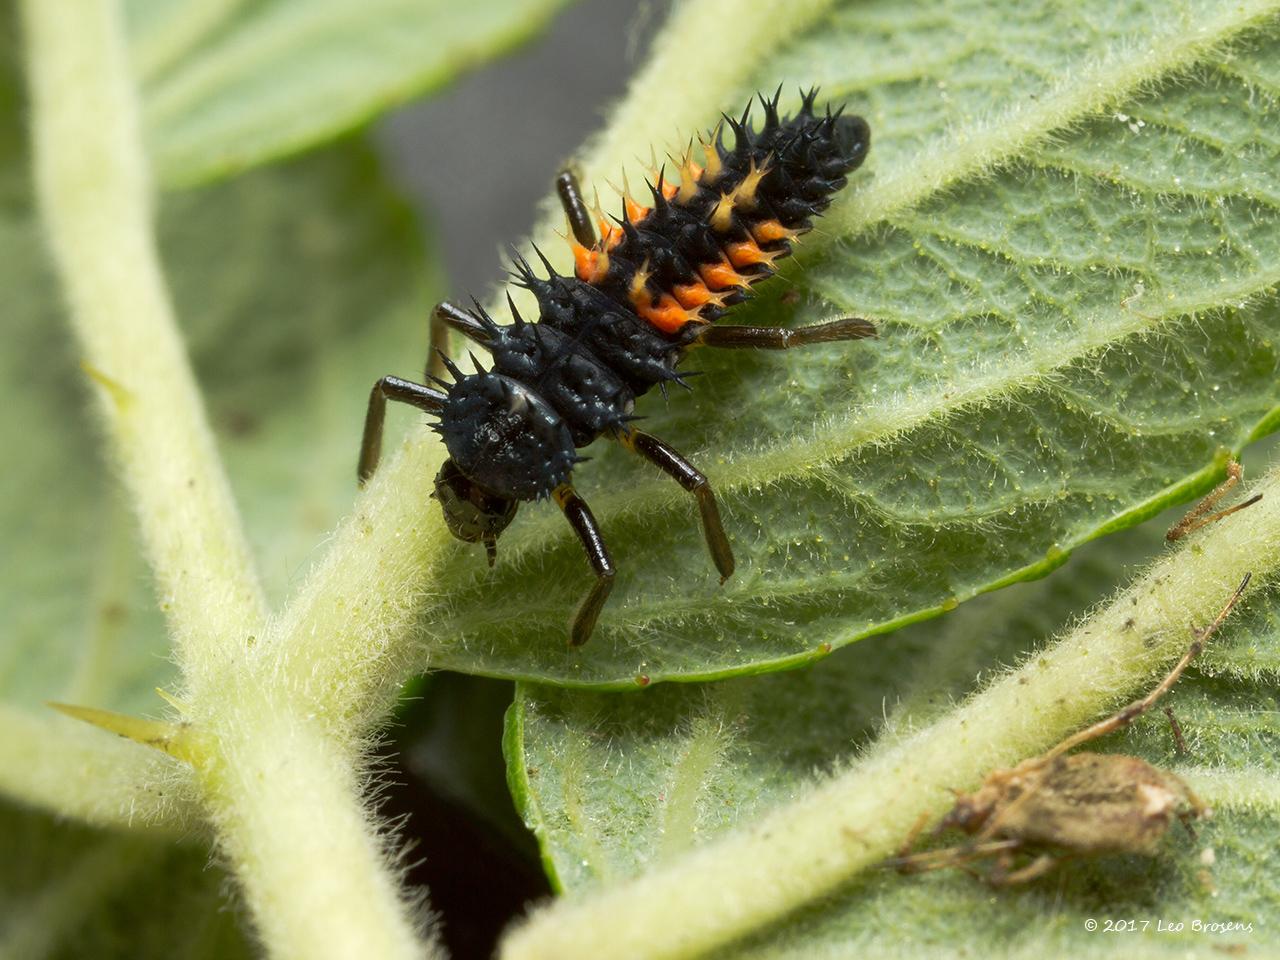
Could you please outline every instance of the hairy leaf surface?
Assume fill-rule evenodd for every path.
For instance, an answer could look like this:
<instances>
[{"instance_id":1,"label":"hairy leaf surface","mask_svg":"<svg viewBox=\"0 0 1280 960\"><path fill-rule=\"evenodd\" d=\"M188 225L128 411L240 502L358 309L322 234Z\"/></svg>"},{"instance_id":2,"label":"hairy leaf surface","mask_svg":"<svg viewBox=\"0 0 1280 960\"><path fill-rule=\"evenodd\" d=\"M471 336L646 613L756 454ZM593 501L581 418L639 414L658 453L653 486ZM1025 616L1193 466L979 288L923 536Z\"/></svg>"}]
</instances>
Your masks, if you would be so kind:
<instances>
[{"instance_id":1,"label":"hairy leaf surface","mask_svg":"<svg viewBox=\"0 0 1280 960\"><path fill-rule=\"evenodd\" d=\"M578 547L552 506L528 506L501 543L498 569L489 573L479 550L460 550L441 587L448 601L424 609L421 622L436 665L565 684L623 688L770 670L811 661L837 647L938 613L987 590L1047 573L1087 540L1135 522L1207 486L1226 455L1277 424L1280 226L1277 190L1280 35L1267 7L1145 3L1010 11L984 4L841 4L795 39L723 107L740 105L753 89L820 81L827 98L868 116L875 141L867 164L763 299L737 313L740 322L797 324L849 312L876 320L881 339L760 356L702 351L690 357L694 393L643 399L644 428L667 438L702 466L718 489L739 569L721 588L702 542L691 497L603 440L576 480L602 524L621 574L593 642L580 650L565 649L566 624L590 577ZM807 295L795 309L780 301L788 286Z\"/></svg>"},{"instance_id":2,"label":"hairy leaf surface","mask_svg":"<svg viewBox=\"0 0 1280 960\"><path fill-rule=\"evenodd\" d=\"M1159 532L1148 527L1086 548L1060 575L983 598L935 623L914 626L891 638L875 638L801 671L704 685L671 686L634 698L522 684L508 720L507 746L513 787L528 822L540 839L548 872L562 889L574 892L620 879L653 866L791 799L809 783L941 716L984 675L1029 656L1053 632L1131 575L1134 567L1160 550ZM833 897L725 954L756 957L875 955L916 957L942 949L953 955L1116 955L1116 937L1125 936L1124 955L1182 956L1190 948L1274 945L1280 905L1271 837L1280 818L1280 771L1275 762L1279 713L1273 673L1262 667L1252 680L1222 676L1224 664L1273 660L1279 641L1274 627L1280 592L1257 593L1167 699L1187 736L1188 755L1180 757L1165 717L1156 709L1128 730L1098 742L1093 749L1136 755L1179 772L1217 811L1194 838L1172 830L1161 855L1066 863L1045 880L997 893L959 870L904 877L888 871L870 871ZM1148 929L1124 934L1087 931L1089 918L1151 920ZM1194 919L1253 926L1212 933L1191 929ZM1156 920L1187 922L1182 932L1156 932Z\"/></svg>"}]
</instances>

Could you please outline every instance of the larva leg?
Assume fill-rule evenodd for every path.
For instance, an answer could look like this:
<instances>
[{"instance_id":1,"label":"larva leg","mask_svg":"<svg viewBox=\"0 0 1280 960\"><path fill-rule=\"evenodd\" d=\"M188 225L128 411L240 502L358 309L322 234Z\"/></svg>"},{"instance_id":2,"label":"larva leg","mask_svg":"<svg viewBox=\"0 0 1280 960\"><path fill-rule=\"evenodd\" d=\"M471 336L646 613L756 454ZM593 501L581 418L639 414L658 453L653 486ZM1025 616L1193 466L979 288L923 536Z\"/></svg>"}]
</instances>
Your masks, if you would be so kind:
<instances>
[{"instance_id":1,"label":"larva leg","mask_svg":"<svg viewBox=\"0 0 1280 960\"><path fill-rule=\"evenodd\" d=\"M574 236L578 243L587 248L594 247L597 242L590 214L583 199L580 186L574 174L566 169L558 175L555 182L558 195Z\"/></svg>"},{"instance_id":2,"label":"larva leg","mask_svg":"<svg viewBox=\"0 0 1280 960\"><path fill-rule=\"evenodd\" d=\"M810 344L871 338L876 336L876 327L866 319L851 317L797 328L743 326L739 325L707 325L692 343L709 347L783 350Z\"/></svg>"},{"instance_id":3,"label":"larva leg","mask_svg":"<svg viewBox=\"0 0 1280 960\"><path fill-rule=\"evenodd\" d=\"M658 438L637 430L630 430L619 436L624 445L649 461L678 482L687 491L695 495L700 512L704 535L714 563L721 576L722 583L734 573L735 565L732 550L722 524L715 495L706 477L673 448Z\"/></svg>"},{"instance_id":4,"label":"larva leg","mask_svg":"<svg viewBox=\"0 0 1280 960\"><path fill-rule=\"evenodd\" d=\"M376 470L380 458L386 403L388 399L408 404L429 413L440 413L447 395L430 387L392 376L382 378L375 383L370 394L358 465L358 480L362 486Z\"/></svg>"},{"instance_id":5,"label":"larva leg","mask_svg":"<svg viewBox=\"0 0 1280 960\"><path fill-rule=\"evenodd\" d=\"M570 484L563 484L553 492L553 496L580 540L596 578L595 582L579 605L571 627L570 645L575 647L583 645L589 640L602 609L613 587L615 571L600 530L590 510Z\"/></svg>"}]
</instances>

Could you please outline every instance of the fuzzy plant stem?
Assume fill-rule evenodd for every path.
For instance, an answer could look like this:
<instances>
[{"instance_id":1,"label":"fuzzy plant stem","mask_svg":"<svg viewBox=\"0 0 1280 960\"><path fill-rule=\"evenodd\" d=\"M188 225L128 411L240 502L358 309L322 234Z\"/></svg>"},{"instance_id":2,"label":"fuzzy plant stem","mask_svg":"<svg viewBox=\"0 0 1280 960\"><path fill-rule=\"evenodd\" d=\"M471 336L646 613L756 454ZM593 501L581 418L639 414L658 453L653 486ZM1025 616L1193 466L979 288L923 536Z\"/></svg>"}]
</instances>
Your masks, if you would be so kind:
<instances>
[{"instance_id":1,"label":"fuzzy plant stem","mask_svg":"<svg viewBox=\"0 0 1280 960\"><path fill-rule=\"evenodd\" d=\"M1168 667L1192 642L1192 627L1210 623L1248 571L1258 580L1273 576L1280 565L1280 467L1267 474L1253 491L1265 494L1261 502L1210 527L1167 556L1095 614L1023 666L1007 674L938 723L874 751L847 770L745 828L632 881L550 906L508 936L501 954L503 960L569 960L616 956L652 958L696 958L766 925L828 893L896 851L922 815L935 819L951 804L950 788L973 789L989 771L1037 754L1111 709Z\"/></svg>"},{"instance_id":2,"label":"fuzzy plant stem","mask_svg":"<svg viewBox=\"0 0 1280 960\"><path fill-rule=\"evenodd\" d=\"M406 897L386 843L372 828L368 807L358 799L369 791L349 748L322 726L302 717L250 683L245 690L232 695L238 714L226 720L229 729L218 757L202 775L214 824L254 912L255 928L275 960L348 960L364 956L384 960L431 960L444 955L426 936L425 913ZM235 736L240 729L252 732L252 736Z\"/></svg>"},{"instance_id":3,"label":"fuzzy plant stem","mask_svg":"<svg viewBox=\"0 0 1280 960\"><path fill-rule=\"evenodd\" d=\"M70 302L70 312L123 478L134 503L186 683L187 717L200 736L194 764L201 797L270 957L322 960L369 956L398 960L435 955L418 928L362 794L358 744L315 721L315 705L299 698L297 687L278 676L272 658L254 654L265 631L266 607L174 318L155 246L150 183L118 0L23 0L22 9L33 112L36 174L45 226Z\"/></svg>"},{"instance_id":4,"label":"fuzzy plant stem","mask_svg":"<svg viewBox=\"0 0 1280 960\"><path fill-rule=\"evenodd\" d=\"M187 773L162 753L106 734L83 723L50 711L40 712L0 703L0 796L97 826L115 829L130 828L187 836L202 829L202 811Z\"/></svg>"},{"instance_id":5,"label":"fuzzy plant stem","mask_svg":"<svg viewBox=\"0 0 1280 960\"><path fill-rule=\"evenodd\" d=\"M124 482L137 512L146 549L179 655L190 668L233 657L247 636L260 630L267 610L237 512L174 317L154 240L151 187L117 4L100 0L25 1L22 5L27 44L36 178L43 220L69 302L70 314Z\"/></svg>"}]
</instances>

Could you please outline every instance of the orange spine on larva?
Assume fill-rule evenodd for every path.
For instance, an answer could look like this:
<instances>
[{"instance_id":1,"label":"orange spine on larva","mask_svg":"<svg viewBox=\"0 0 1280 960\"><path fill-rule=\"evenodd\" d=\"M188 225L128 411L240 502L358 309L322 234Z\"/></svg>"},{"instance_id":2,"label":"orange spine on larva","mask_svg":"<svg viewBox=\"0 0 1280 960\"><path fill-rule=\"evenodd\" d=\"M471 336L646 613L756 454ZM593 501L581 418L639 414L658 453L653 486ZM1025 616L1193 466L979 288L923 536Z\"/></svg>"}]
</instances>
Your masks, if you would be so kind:
<instances>
[{"instance_id":1,"label":"orange spine on larva","mask_svg":"<svg viewBox=\"0 0 1280 960\"><path fill-rule=\"evenodd\" d=\"M825 208L830 194L844 185L844 174L859 162L867 144L865 124L856 118L818 117L813 112L813 96L807 93L800 113L785 120L778 118L777 97L765 102L765 125L759 132L748 126L748 112L739 120L726 119L736 141L732 147L725 146L721 126L708 139L698 138L706 160L701 165L692 158L693 142L672 163L679 177L668 180L662 170L654 170L649 186L650 206L634 199L624 182L622 215L611 223L600 216L600 239L591 247L573 243L576 278L601 289L664 334L681 337L685 326L716 321L727 308L744 299L753 284L773 274L776 261L788 255L797 238L811 227L811 218Z\"/></svg>"}]
</instances>

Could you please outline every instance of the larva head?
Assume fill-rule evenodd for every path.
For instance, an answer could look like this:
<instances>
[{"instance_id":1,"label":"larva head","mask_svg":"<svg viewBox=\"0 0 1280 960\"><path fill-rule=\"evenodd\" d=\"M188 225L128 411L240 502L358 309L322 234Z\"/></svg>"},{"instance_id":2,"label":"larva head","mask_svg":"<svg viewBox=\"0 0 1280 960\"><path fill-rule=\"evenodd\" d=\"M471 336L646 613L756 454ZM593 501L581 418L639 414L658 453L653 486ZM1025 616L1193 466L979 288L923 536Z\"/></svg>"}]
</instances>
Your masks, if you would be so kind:
<instances>
[{"instance_id":1,"label":"larva head","mask_svg":"<svg viewBox=\"0 0 1280 960\"><path fill-rule=\"evenodd\" d=\"M488 552L490 565L494 562L496 540L511 522L517 512L519 501L492 494L467 477L451 458L446 459L435 479L435 498L440 502L446 524L453 535L460 540L470 543L484 543Z\"/></svg>"},{"instance_id":2,"label":"larva head","mask_svg":"<svg viewBox=\"0 0 1280 960\"><path fill-rule=\"evenodd\" d=\"M513 519L520 501L547 497L555 487L567 481L576 459L572 435L562 419L546 401L522 383L489 370L466 375L446 358L444 362L454 378L447 395L435 430L441 434L450 455L435 478L435 497L441 504L446 523L453 535L464 542L484 542L491 566L494 561L496 540Z\"/></svg>"},{"instance_id":3,"label":"larva head","mask_svg":"<svg viewBox=\"0 0 1280 960\"><path fill-rule=\"evenodd\" d=\"M437 427L458 470L491 495L515 501L547 498L554 488L567 481L577 459L571 432L559 414L538 392L510 377L490 371L464 375L456 371Z\"/></svg>"}]
</instances>

